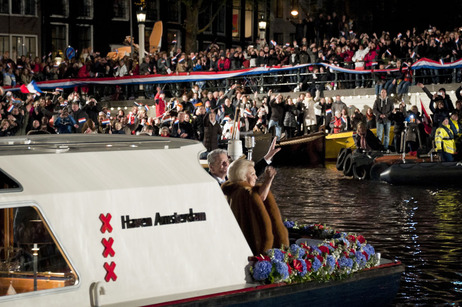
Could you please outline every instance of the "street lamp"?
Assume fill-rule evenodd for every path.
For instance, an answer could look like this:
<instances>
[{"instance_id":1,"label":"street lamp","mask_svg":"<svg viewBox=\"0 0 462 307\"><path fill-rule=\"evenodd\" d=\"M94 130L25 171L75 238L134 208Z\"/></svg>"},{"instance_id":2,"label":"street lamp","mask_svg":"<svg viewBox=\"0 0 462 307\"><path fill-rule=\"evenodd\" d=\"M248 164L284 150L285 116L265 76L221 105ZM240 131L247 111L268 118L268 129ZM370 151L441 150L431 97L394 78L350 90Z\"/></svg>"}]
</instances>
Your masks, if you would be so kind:
<instances>
[{"instance_id":1,"label":"street lamp","mask_svg":"<svg viewBox=\"0 0 462 307\"><path fill-rule=\"evenodd\" d=\"M139 35L139 58L138 63L139 61L139 68L143 62L144 55L145 51L145 26L146 14L142 7L141 7L139 11L138 10L136 14L138 23ZM140 97L143 90L143 84L140 84Z\"/></svg>"},{"instance_id":2,"label":"street lamp","mask_svg":"<svg viewBox=\"0 0 462 307\"><path fill-rule=\"evenodd\" d=\"M258 24L258 25L260 32L259 31L260 37L260 43L262 47L264 45L267 23L265 20L263 15L262 15Z\"/></svg>"},{"instance_id":3,"label":"street lamp","mask_svg":"<svg viewBox=\"0 0 462 307\"><path fill-rule=\"evenodd\" d=\"M298 15L299 14L297 5L296 0L292 0L291 7L291 11L290 13L293 18L296 18Z\"/></svg>"},{"instance_id":4,"label":"street lamp","mask_svg":"<svg viewBox=\"0 0 462 307\"><path fill-rule=\"evenodd\" d=\"M141 64L144 56L145 48L145 25L146 15L145 11L141 8L140 9L136 14L138 23L139 35L139 64Z\"/></svg>"}]
</instances>

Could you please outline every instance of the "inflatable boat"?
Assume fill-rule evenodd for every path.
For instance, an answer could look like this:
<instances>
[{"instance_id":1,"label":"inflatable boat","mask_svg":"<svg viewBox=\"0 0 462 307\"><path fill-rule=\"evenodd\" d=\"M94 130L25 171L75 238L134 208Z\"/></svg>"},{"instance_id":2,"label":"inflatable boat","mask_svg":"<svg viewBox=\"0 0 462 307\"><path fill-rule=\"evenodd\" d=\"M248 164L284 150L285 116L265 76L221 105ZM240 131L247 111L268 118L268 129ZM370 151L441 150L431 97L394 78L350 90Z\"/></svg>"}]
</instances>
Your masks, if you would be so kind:
<instances>
[{"instance_id":1,"label":"inflatable boat","mask_svg":"<svg viewBox=\"0 0 462 307\"><path fill-rule=\"evenodd\" d=\"M391 165L380 173L380 180L393 184L399 185L410 184L427 185L450 184L456 184L461 182L462 178L462 162L424 162L420 163L400 163Z\"/></svg>"}]
</instances>

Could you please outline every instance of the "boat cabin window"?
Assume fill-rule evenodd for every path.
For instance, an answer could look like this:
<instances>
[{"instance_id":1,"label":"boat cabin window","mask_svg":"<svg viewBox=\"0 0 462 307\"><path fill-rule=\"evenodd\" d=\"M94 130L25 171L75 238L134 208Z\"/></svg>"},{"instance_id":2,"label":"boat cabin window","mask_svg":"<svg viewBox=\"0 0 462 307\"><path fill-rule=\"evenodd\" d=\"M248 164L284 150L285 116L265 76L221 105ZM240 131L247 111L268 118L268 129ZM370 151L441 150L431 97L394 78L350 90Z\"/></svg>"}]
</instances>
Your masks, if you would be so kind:
<instances>
[{"instance_id":1,"label":"boat cabin window","mask_svg":"<svg viewBox=\"0 0 462 307\"><path fill-rule=\"evenodd\" d=\"M22 188L19 183L2 170L0 168L0 192L5 192L22 191Z\"/></svg>"},{"instance_id":2,"label":"boat cabin window","mask_svg":"<svg viewBox=\"0 0 462 307\"><path fill-rule=\"evenodd\" d=\"M71 286L77 284L77 276L65 256L45 221L38 210L31 206L0 208L0 219L1 223L0 236L0 297L24 293Z\"/></svg>"}]
</instances>

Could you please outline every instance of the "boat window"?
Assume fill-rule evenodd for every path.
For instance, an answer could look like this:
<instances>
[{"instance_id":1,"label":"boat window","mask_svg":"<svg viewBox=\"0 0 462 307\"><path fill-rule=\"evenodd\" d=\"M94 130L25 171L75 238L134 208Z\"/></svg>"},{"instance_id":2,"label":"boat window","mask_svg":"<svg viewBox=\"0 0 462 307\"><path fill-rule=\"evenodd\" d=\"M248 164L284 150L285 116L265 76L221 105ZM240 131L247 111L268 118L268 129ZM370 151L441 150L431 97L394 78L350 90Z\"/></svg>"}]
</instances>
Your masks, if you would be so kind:
<instances>
[{"instance_id":1,"label":"boat window","mask_svg":"<svg viewBox=\"0 0 462 307\"><path fill-rule=\"evenodd\" d=\"M9 295L17 295L24 293L71 286L77 284L77 276L39 211L32 206L21 207L0 208L0 253L0 298Z\"/></svg>"},{"instance_id":2,"label":"boat window","mask_svg":"<svg viewBox=\"0 0 462 307\"><path fill-rule=\"evenodd\" d=\"M9 191L7 192L19 191L17 190L22 191L22 188L19 183L6 173L2 170L0 168L0 191L2 192L6 192L7 189Z\"/></svg>"}]
</instances>

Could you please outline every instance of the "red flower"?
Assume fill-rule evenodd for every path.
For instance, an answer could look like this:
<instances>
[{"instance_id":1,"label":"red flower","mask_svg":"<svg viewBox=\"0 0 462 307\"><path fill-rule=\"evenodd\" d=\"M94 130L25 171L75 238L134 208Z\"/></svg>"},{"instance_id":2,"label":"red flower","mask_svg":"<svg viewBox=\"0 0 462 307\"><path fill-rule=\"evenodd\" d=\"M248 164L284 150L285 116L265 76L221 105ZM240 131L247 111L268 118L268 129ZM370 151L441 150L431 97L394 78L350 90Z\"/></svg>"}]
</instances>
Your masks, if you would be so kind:
<instances>
[{"instance_id":1,"label":"red flower","mask_svg":"<svg viewBox=\"0 0 462 307\"><path fill-rule=\"evenodd\" d=\"M366 260L367 261L369 257L367 253L364 251L361 253L365 256Z\"/></svg>"},{"instance_id":2,"label":"red flower","mask_svg":"<svg viewBox=\"0 0 462 307\"><path fill-rule=\"evenodd\" d=\"M349 241L354 242L356 241L356 237L353 235L348 235L347 237Z\"/></svg>"},{"instance_id":3,"label":"red flower","mask_svg":"<svg viewBox=\"0 0 462 307\"><path fill-rule=\"evenodd\" d=\"M315 258L313 257L315 256L311 254L307 254L306 257L306 258L311 259Z\"/></svg>"},{"instance_id":4,"label":"red flower","mask_svg":"<svg viewBox=\"0 0 462 307\"><path fill-rule=\"evenodd\" d=\"M318 247L319 249L322 253L326 253L329 254L329 248L323 245Z\"/></svg>"},{"instance_id":5,"label":"red flower","mask_svg":"<svg viewBox=\"0 0 462 307\"><path fill-rule=\"evenodd\" d=\"M293 268L298 271L301 272L303 271L303 266L301 262L301 260L295 259L293 261Z\"/></svg>"},{"instance_id":6,"label":"red flower","mask_svg":"<svg viewBox=\"0 0 462 307\"><path fill-rule=\"evenodd\" d=\"M259 255L261 256L256 256L256 259L259 261L271 261L271 259L267 256Z\"/></svg>"},{"instance_id":7,"label":"red flower","mask_svg":"<svg viewBox=\"0 0 462 307\"><path fill-rule=\"evenodd\" d=\"M321 263L322 263L324 259L322 259L324 258L320 255L315 256L318 258Z\"/></svg>"},{"instance_id":8,"label":"red flower","mask_svg":"<svg viewBox=\"0 0 462 307\"><path fill-rule=\"evenodd\" d=\"M307 271L311 271L312 264L311 261L307 260L305 260L306 265L307 269Z\"/></svg>"},{"instance_id":9,"label":"red flower","mask_svg":"<svg viewBox=\"0 0 462 307\"><path fill-rule=\"evenodd\" d=\"M337 246L336 246L334 242L331 242L329 243L331 247L335 248L335 249L339 247Z\"/></svg>"},{"instance_id":10,"label":"red flower","mask_svg":"<svg viewBox=\"0 0 462 307\"><path fill-rule=\"evenodd\" d=\"M365 243L366 240L365 240L364 236L360 235L356 237L358 238L357 239L361 244Z\"/></svg>"}]
</instances>

